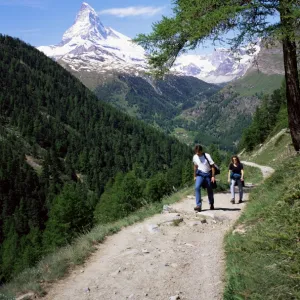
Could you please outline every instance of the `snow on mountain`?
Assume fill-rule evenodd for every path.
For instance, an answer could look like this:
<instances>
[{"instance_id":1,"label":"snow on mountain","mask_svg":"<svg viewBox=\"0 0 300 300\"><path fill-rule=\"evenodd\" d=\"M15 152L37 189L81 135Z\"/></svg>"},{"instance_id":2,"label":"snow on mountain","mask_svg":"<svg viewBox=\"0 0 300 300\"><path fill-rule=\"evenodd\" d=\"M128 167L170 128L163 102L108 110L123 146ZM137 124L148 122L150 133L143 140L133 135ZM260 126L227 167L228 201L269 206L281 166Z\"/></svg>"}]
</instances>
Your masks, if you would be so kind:
<instances>
[{"instance_id":1,"label":"snow on mountain","mask_svg":"<svg viewBox=\"0 0 300 300\"><path fill-rule=\"evenodd\" d=\"M217 49L211 54L203 56L201 55L195 55L189 54L180 56L176 61L173 67L173 70L182 75L194 76L202 80L212 83L219 83L228 82L243 76L252 64L254 59L260 51L260 46L254 45L239 50L235 52L233 52L227 49Z\"/></svg>"},{"instance_id":2,"label":"snow on mountain","mask_svg":"<svg viewBox=\"0 0 300 300\"><path fill-rule=\"evenodd\" d=\"M93 8L84 2L82 5L80 10L76 17L75 23L65 32L62 39L62 43L65 44L71 40L76 37L80 37L97 43L99 39L100 40L105 40L108 35L105 28L101 22L97 14Z\"/></svg>"},{"instance_id":3,"label":"snow on mountain","mask_svg":"<svg viewBox=\"0 0 300 300\"><path fill-rule=\"evenodd\" d=\"M126 72L126 70L145 70L146 66L145 54L143 48L131 42L130 38L120 33L109 27L103 26L96 12L91 6L84 2L82 5L74 23L64 34L61 43L55 46L42 46L37 48L48 56L60 62L66 63L75 71L85 70L90 71L105 72L105 70L122 70Z\"/></svg>"},{"instance_id":4,"label":"snow on mountain","mask_svg":"<svg viewBox=\"0 0 300 300\"><path fill-rule=\"evenodd\" d=\"M95 10L84 1L74 23L64 34L59 45L45 46L38 47L39 50L63 65L68 65L73 71L78 72L84 71L89 72L104 73L113 71L137 74L141 74L147 70L147 60L145 50L140 46L133 43L130 38L120 33L109 27L105 27L101 22L99 17ZM254 52L250 55L248 49L241 50L237 53L232 53L225 49L218 49L211 54L204 56L187 54L179 57L172 68L172 72L179 75L193 76L208 82L215 83L221 83L230 81L243 76L251 65L254 57L260 50L257 45Z\"/></svg>"}]
</instances>

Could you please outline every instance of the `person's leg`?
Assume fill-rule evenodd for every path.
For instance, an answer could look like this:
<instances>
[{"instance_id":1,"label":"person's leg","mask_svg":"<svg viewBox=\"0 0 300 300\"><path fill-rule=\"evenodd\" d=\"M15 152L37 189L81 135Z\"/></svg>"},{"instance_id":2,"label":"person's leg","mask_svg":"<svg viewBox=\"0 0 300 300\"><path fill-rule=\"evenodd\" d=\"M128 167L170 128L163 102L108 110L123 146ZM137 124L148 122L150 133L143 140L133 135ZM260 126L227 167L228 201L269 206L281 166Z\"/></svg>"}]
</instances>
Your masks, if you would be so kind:
<instances>
[{"instance_id":1,"label":"person's leg","mask_svg":"<svg viewBox=\"0 0 300 300\"><path fill-rule=\"evenodd\" d=\"M238 183L239 193L239 202L242 202L243 198L243 182L240 180L238 180L237 183Z\"/></svg>"},{"instance_id":2,"label":"person's leg","mask_svg":"<svg viewBox=\"0 0 300 300\"><path fill-rule=\"evenodd\" d=\"M207 185L207 190L209 203L210 205L214 205L214 196L211 182L211 178L209 177L205 177L205 178Z\"/></svg>"},{"instance_id":3,"label":"person's leg","mask_svg":"<svg viewBox=\"0 0 300 300\"><path fill-rule=\"evenodd\" d=\"M201 187L203 179L203 177L202 176L198 176L196 177L195 188L196 202L196 206L201 206Z\"/></svg>"},{"instance_id":4,"label":"person's leg","mask_svg":"<svg viewBox=\"0 0 300 300\"><path fill-rule=\"evenodd\" d=\"M231 179L230 192L231 190L231 202L234 203L235 201L235 180Z\"/></svg>"}]
</instances>

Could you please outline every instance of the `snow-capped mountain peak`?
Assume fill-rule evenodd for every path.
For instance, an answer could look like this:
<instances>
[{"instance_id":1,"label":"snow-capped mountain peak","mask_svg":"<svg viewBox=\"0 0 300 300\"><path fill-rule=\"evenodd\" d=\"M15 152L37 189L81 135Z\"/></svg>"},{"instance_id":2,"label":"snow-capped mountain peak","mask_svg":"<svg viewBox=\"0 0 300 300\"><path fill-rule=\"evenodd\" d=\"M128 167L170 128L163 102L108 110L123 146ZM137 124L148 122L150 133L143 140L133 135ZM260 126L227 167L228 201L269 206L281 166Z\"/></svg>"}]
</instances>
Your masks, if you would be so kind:
<instances>
[{"instance_id":1,"label":"snow-capped mountain peak","mask_svg":"<svg viewBox=\"0 0 300 300\"><path fill-rule=\"evenodd\" d=\"M64 65L69 65L75 71L85 71L90 72L94 71L98 73L109 71L115 71L122 70L123 72L130 71L145 70L146 66L145 53L143 48L133 43L130 38L109 27L105 27L101 22L97 13L88 3L83 2L73 25L65 32L60 43L54 46L42 46L37 48L48 56L60 62Z\"/></svg>"},{"instance_id":2,"label":"snow-capped mountain peak","mask_svg":"<svg viewBox=\"0 0 300 300\"><path fill-rule=\"evenodd\" d=\"M115 72L129 73L137 75L145 73L148 69L146 52L142 47L133 43L130 38L124 35L110 27L105 27L96 12L88 3L83 2L74 23L64 34L60 43L54 46L42 46L37 48L48 56L56 60L65 66L69 66L74 72L90 72L103 74ZM174 74L182 75L193 76L208 82L215 83L221 83L230 81L243 76L251 65L255 55L259 52L260 48L256 46L254 53L250 54L246 48L234 53L226 49L217 49L212 53L208 55L201 55L187 54L179 56L171 70Z\"/></svg>"},{"instance_id":3,"label":"snow-capped mountain peak","mask_svg":"<svg viewBox=\"0 0 300 300\"><path fill-rule=\"evenodd\" d=\"M83 2L80 10L77 15L74 23L64 34L62 40L62 44L65 44L75 37L80 37L83 39L90 39L91 41L104 40L107 38L107 33L96 12L90 5L85 2Z\"/></svg>"}]
</instances>

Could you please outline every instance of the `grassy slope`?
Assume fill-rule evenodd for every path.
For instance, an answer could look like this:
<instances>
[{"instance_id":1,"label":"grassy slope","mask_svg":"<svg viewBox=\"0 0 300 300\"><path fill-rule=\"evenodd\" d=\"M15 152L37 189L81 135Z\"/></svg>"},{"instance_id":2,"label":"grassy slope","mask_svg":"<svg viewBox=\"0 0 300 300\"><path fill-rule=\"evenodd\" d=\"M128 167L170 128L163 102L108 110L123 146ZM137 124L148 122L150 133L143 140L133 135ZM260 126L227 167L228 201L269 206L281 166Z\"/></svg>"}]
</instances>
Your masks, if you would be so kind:
<instances>
[{"instance_id":1,"label":"grassy slope","mask_svg":"<svg viewBox=\"0 0 300 300\"><path fill-rule=\"evenodd\" d=\"M225 245L227 256L227 272L226 276L227 282L224 296L224 300L243 299L273 299L300 299L300 200L300 156L282 157L284 147L290 143L290 137L285 132L271 142L256 156L254 161L275 167L276 171L273 175L251 193L248 205L235 227L244 230L245 234L227 234Z\"/></svg>"},{"instance_id":2,"label":"grassy slope","mask_svg":"<svg viewBox=\"0 0 300 300\"><path fill-rule=\"evenodd\" d=\"M257 65L253 65L247 72L244 77L232 83L232 85L236 91L243 97L257 94L258 93L270 94L276 89L280 88L281 84L284 79L284 71L283 58L282 47L279 43L275 43L277 44L267 46L262 48L260 52L255 61Z\"/></svg>"},{"instance_id":3,"label":"grassy slope","mask_svg":"<svg viewBox=\"0 0 300 300\"><path fill-rule=\"evenodd\" d=\"M173 132L173 136L174 136L179 140L184 143L190 146L192 146L194 143L194 137L195 133L191 131L189 131L183 128L178 128L180 127L176 128L175 128Z\"/></svg>"},{"instance_id":4,"label":"grassy slope","mask_svg":"<svg viewBox=\"0 0 300 300\"><path fill-rule=\"evenodd\" d=\"M291 136L287 130L283 129L276 135L274 137L267 140L264 145L256 149L251 153L243 154L243 160L247 160L263 165L272 166L270 167L276 168L281 165L282 162L293 153L293 148L291 144Z\"/></svg>"},{"instance_id":5,"label":"grassy slope","mask_svg":"<svg viewBox=\"0 0 300 300\"><path fill-rule=\"evenodd\" d=\"M242 78L233 83L232 85L235 91L244 97L254 95L258 93L270 94L276 89L280 88L284 77L282 75L272 74L274 75L269 75L259 72L252 71Z\"/></svg>"}]
</instances>

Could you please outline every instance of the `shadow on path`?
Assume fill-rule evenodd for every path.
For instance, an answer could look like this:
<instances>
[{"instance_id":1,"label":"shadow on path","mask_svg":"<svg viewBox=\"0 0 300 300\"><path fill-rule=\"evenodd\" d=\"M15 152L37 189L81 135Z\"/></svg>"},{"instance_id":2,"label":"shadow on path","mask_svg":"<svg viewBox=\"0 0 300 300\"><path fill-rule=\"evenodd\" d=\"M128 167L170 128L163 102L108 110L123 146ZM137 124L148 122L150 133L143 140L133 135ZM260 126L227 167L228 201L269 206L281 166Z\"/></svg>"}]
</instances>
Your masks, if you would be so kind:
<instances>
[{"instance_id":1,"label":"shadow on path","mask_svg":"<svg viewBox=\"0 0 300 300\"><path fill-rule=\"evenodd\" d=\"M223 208L215 207L214 211L215 210L216 212L216 210L229 211L239 211L242 209L238 208ZM214 210L207 209L203 209L200 211L204 212L202 211L213 211Z\"/></svg>"}]
</instances>

